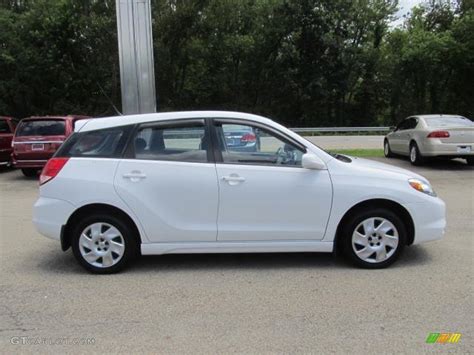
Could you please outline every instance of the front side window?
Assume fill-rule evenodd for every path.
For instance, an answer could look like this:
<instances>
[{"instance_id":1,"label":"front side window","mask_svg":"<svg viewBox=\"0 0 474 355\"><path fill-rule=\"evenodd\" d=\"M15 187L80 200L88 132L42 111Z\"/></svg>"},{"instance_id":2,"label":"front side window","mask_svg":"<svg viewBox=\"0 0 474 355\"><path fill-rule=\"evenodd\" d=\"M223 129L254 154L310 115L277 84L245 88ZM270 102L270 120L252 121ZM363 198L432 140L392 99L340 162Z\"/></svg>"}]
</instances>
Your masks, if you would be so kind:
<instances>
[{"instance_id":1,"label":"front side window","mask_svg":"<svg viewBox=\"0 0 474 355\"><path fill-rule=\"evenodd\" d=\"M42 119L40 120L26 120L21 122L16 131L16 136L46 136L65 135L65 120L48 120Z\"/></svg>"},{"instance_id":2,"label":"front side window","mask_svg":"<svg viewBox=\"0 0 474 355\"><path fill-rule=\"evenodd\" d=\"M204 126L190 125L188 126L179 126L175 127L162 125L143 127L139 129L134 140L134 150L136 159L173 161L190 162L199 162L204 163L208 161L207 152L209 145L209 141Z\"/></svg>"},{"instance_id":3,"label":"front side window","mask_svg":"<svg viewBox=\"0 0 474 355\"><path fill-rule=\"evenodd\" d=\"M243 124L227 124L223 123L216 126L219 147L222 154L222 159L224 163L239 164L250 164L280 166L292 166L301 167L303 151L292 144L279 137L275 134L271 132L255 126Z\"/></svg>"},{"instance_id":4,"label":"front side window","mask_svg":"<svg viewBox=\"0 0 474 355\"><path fill-rule=\"evenodd\" d=\"M398 130L406 130L408 126L408 119L406 119L402 121L398 124L397 129Z\"/></svg>"}]
</instances>

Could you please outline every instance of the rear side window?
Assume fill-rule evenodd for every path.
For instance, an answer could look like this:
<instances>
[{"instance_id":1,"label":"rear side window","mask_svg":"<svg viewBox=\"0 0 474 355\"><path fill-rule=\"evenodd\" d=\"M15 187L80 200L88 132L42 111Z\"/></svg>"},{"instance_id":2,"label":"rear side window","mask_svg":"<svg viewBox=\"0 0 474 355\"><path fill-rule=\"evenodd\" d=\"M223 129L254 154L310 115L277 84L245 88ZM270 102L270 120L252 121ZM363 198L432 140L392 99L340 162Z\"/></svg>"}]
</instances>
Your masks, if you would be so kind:
<instances>
[{"instance_id":1,"label":"rear side window","mask_svg":"<svg viewBox=\"0 0 474 355\"><path fill-rule=\"evenodd\" d=\"M136 159L174 161L207 163L207 155L207 151L209 143L204 125L177 126L177 127L157 125L153 126L143 127L139 129L134 139L134 150Z\"/></svg>"},{"instance_id":2,"label":"rear side window","mask_svg":"<svg viewBox=\"0 0 474 355\"><path fill-rule=\"evenodd\" d=\"M131 127L127 126L125 127L116 127L111 129L107 129L75 133L61 146L56 155L62 157L98 157L111 158L121 156L126 144Z\"/></svg>"},{"instance_id":3,"label":"rear side window","mask_svg":"<svg viewBox=\"0 0 474 355\"><path fill-rule=\"evenodd\" d=\"M65 120L27 120L20 123L16 131L16 136L44 136L65 135Z\"/></svg>"},{"instance_id":4,"label":"rear side window","mask_svg":"<svg viewBox=\"0 0 474 355\"><path fill-rule=\"evenodd\" d=\"M0 120L0 133L11 133L11 130L9 125L7 121L5 120Z\"/></svg>"}]
</instances>

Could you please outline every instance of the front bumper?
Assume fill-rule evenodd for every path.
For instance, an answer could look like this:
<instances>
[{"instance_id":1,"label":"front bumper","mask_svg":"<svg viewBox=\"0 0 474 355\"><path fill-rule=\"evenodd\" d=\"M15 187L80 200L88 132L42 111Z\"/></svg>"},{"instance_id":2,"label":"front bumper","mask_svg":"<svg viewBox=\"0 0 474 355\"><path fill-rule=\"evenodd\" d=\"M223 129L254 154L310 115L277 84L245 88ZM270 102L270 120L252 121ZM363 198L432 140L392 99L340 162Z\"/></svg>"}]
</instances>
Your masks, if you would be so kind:
<instances>
[{"instance_id":1,"label":"front bumper","mask_svg":"<svg viewBox=\"0 0 474 355\"><path fill-rule=\"evenodd\" d=\"M39 233L49 238L57 240L61 240L61 227L66 224L69 218L76 208L67 201L43 197L40 197L33 206L33 223Z\"/></svg>"},{"instance_id":2,"label":"front bumper","mask_svg":"<svg viewBox=\"0 0 474 355\"><path fill-rule=\"evenodd\" d=\"M413 244L417 244L440 239L444 236L446 225L446 207L444 201L437 197L433 197L431 202L426 202L403 204L408 211L413 219L415 230L415 235Z\"/></svg>"}]
</instances>

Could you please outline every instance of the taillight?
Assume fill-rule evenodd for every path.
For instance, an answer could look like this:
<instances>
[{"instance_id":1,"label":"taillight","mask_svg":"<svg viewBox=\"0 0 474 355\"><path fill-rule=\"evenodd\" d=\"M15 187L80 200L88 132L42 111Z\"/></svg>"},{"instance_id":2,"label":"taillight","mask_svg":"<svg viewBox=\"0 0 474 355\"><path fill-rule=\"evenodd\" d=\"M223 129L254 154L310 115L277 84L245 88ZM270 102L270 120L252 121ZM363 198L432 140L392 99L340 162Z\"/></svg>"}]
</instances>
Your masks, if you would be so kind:
<instances>
[{"instance_id":1,"label":"taillight","mask_svg":"<svg viewBox=\"0 0 474 355\"><path fill-rule=\"evenodd\" d=\"M252 133L247 133L241 137L241 142L244 143L252 143L256 142L256 136Z\"/></svg>"},{"instance_id":2,"label":"taillight","mask_svg":"<svg viewBox=\"0 0 474 355\"><path fill-rule=\"evenodd\" d=\"M58 175L58 174L65 165L69 159L70 158L50 158L44 167L42 171L39 179L39 183L40 185L44 184L52 179Z\"/></svg>"},{"instance_id":3,"label":"taillight","mask_svg":"<svg viewBox=\"0 0 474 355\"><path fill-rule=\"evenodd\" d=\"M450 136L449 132L447 131L434 131L430 133L429 133L427 137L428 138L449 138Z\"/></svg>"}]
</instances>

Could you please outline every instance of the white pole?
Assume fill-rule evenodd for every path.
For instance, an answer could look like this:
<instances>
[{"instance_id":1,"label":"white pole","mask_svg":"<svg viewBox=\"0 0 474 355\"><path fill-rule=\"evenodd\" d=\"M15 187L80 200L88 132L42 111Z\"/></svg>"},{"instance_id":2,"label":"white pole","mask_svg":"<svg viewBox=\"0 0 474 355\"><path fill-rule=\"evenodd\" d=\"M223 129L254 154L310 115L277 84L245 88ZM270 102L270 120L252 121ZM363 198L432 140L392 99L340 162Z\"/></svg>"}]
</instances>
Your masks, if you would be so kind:
<instances>
[{"instance_id":1,"label":"white pole","mask_svg":"<svg viewBox=\"0 0 474 355\"><path fill-rule=\"evenodd\" d=\"M120 69L122 101L122 109L124 114L150 113L156 112L156 103L153 50L150 0L116 0L117 20Z\"/></svg>"}]
</instances>

